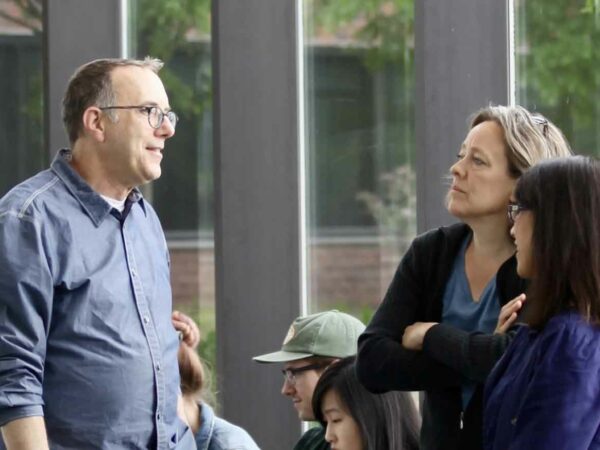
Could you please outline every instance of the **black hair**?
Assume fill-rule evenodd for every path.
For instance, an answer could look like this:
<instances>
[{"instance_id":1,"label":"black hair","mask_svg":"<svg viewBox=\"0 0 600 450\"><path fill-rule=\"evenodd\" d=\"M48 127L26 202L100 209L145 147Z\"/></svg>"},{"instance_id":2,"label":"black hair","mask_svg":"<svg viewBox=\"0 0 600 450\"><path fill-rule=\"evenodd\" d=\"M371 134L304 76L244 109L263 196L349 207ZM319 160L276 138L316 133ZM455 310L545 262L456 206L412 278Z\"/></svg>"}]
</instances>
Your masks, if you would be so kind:
<instances>
[{"instance_id":1,"label":"black hair","mask_svg":"<svg viewBox=\"0 0 600 450\"><path fill-rule=\"evenodd\" d=\"M567 310L575 310L591 323L600 325L600 162L592 157L576 156L545 161L534 166L521 177L515 188L515 200L533 213L533 227L531 247L533 270L532 282L528 291L528 313L525 319L532 328L541 329L552 316Z\"/></svg>"},{"instance_id":2,"label":"black hair","mask_svg":"<svg viewBox=\"0 0 600 450\"><path fill-rule=\"evenodd\" d=\"M418 439L420 424L420 419L410 393L395 391L382 394L374 394L367 391L359 382L355 372L355 357L351 356L340 360L329 366L321 376L315 388L313 395L312 406L315 417L325 428L327 424L321 409L325 394L332 390L337 394L346 411L355 421L359 428L365 450L415 450L419 448Z\"/></svg>"}]
</instances>

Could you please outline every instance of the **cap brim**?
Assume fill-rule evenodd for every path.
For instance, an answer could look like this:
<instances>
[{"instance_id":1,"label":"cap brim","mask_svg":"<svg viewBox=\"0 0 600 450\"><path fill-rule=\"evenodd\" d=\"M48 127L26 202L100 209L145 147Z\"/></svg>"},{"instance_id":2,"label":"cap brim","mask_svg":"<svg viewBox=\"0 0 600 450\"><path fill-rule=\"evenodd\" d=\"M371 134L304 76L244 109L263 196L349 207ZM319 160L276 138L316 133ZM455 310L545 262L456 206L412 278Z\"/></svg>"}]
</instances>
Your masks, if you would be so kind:
<instances>
[{"instance_id":1,"label":"cap brim","mask_svg":"<svg viewBox=\"0 0 600 450\"><path fill-rule=\"evenodd\" d=\"M302 353L282 351L278 351L254 357L253 356L253 360L262 363L271 363L286 362L293 361L310 357L315 356L310 353Z\"/></svg>"}]
</instances>

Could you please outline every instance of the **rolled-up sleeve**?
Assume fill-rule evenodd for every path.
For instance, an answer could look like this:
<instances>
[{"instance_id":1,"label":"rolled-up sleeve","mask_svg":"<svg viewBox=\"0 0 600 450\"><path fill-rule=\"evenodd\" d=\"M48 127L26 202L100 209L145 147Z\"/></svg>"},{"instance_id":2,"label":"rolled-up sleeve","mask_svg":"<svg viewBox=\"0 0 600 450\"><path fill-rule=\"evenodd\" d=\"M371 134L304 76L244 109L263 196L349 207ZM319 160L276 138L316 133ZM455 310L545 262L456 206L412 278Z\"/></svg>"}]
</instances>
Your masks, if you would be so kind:
<instances>
[{"instance_id":1,"label":"rolled-up sleeve","mask_svg":"<svg viewBox=\"0 0 600 450\"><path fill-rule=\"evenodd\" d=\"M49 328L53 297L53 285L46 245L41 224L32 217L15 211L0 211L0 426L19 418L30 416L43 416L42 388L47 337Z\"/></svg>"}]
</instances>

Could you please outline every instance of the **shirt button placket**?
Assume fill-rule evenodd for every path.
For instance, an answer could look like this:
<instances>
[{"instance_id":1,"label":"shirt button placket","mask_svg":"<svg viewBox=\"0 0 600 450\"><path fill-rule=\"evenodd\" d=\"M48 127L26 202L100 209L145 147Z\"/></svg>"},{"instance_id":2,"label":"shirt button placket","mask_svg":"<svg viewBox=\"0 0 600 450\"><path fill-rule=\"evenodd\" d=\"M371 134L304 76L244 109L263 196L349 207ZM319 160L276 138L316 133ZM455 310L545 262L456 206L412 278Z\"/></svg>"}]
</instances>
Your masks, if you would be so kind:
<instances>
[{"instance_id":1,"label":"shirt button placket","mask_svg":"<svg viewBox=\"0 0 600 450\"><path fill-rule=\"evenodd\" d=\"M160 349L156 331L152 324L149 311L140 277L136 268L135 252L133 251L132 244L124 230L124 239L128 262L130 269L129 271L134 289L134 295L138 310L142 319L144 332L148 340L151 358L154 363L156 382L155 386L157 397L156 413L157 439L159 448L163 447L166 440L166 434L164 428L162 413L164 406L164 382L157 359L157 355Z\"/></svg>"}]
</instances>

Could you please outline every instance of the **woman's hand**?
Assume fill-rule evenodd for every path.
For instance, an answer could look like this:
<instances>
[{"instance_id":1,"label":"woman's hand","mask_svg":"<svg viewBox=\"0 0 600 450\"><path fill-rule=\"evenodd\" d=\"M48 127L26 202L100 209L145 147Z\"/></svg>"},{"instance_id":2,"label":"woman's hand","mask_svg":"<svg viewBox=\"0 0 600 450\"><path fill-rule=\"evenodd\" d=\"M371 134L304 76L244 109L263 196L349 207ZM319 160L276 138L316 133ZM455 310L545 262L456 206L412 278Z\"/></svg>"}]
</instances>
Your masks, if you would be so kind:
<instances>
[{"instance_id":1,"label":"woman's hand","mask_svg":"<svg viewBox=\"0 0 600 450\"><path fill-rule=\"evenodd\" d=\"M512 300L505 304L502 308L500 312L496 328L493 334L502 334L506 332L514 323L517 317L517 315L526 299L525 294L521 294Z\"/></svg>"},{"instance_id":2,"label":"woman's hand","mask_svg":"<svg viewBox=\"0 0 600 450\"><path fill-rule=\"evenodd\" d=\"M188 316L178 311L173 311L172 316L172 323L175 329L180 333L182 342L193 348L197 347L200 341L200 330L194 321Z\"/></svg>"},{"instance_id":3,"label":"woman's hand","mask_svg":"<svg viewBox=\"0 0 600 450\"><path fill-rule=\"evenodd\" d=\"M422 350L424 337L426 332L433 326L438 324L434 322L415 322L415 323L407 327L404 332L402 339L402 344L406 349L411 350Z\"/></svg>"}]
</instances>

